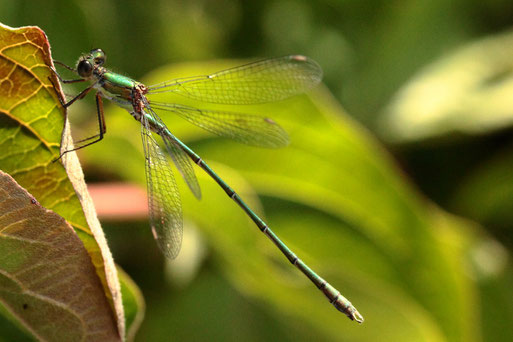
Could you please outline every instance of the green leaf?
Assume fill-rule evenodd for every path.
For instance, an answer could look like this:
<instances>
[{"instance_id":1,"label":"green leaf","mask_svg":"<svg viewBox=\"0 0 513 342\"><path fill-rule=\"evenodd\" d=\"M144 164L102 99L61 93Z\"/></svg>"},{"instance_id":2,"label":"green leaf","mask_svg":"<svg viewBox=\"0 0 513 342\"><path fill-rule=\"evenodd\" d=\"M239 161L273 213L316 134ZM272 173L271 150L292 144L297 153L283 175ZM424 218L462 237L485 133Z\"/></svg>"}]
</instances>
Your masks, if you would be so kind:
<instances>
[{"instance_id":1,"label":"green leaf","mask_svg":"<svg viewBox=\"0 0 513 342\"><path fill-rule=\"evenodd\" d=\"M513 96L513 31L492 36L470 43L429 65L400 90L386 111L383 121L382 131L390 140L397 141L419 140L442 135L453 132L461 132L467 134L480 134L510 126L513 122Z\"/></svg>"},{"instance_id":2,"label":"green leaf","mask_svg":"<svg viewBox=\"0 0 513 342\"><path fill-rule=\"evenodd\" d=\"M49 78L51 77L54 83L58 84L58 80L50 71L49 66L52 62L50 56L49 46L43 32L36 28L11 29L2 25L0 29L0 76L2 80L0 92L0 122L1 132L0 148L4 151L0 160L0 168L14 176L16 180L48 208L67 218L78 229L88 232L87 224L81 211L79 203L71 184L67 179L64 168L60 164L51 162L59 155L61 133L64 122L64 113L57 99L57 94Z\"/></svg>"},{"instance_id":3,"label":"green leaf","mask_svg":"<svg viewBox=\"0 0 513 342\"><path fill-rule=\"evenodd\" d=\"M509 200L513 194L513 176L511 172L513 165L513 152L510 147L506 147L474 170L471 170L462 181L452 200L452 206L458 212L479 222L496 227L505 228L509 229L513 218L513 203Z\"/></svg>"},{"instance_id":4,"label":"green leaf","mask_svg":"<svg viewBox=\"0 0 513 342\"><path fill-rule=\"evenodd\" d=\"M80 341L89 340L118 341L119 337L114 316L86 249L71 227L63 218L39 205L32 195L22 188L7 174L0 172L0 245L1 254L0 263L0 301L2 305L2 312L6 313L27 331L39 340L52 341Z\"/></svg>"},{"instance_id":5,"label":"green leaf","mask_svg":"<svg viewBox=\"0 0 513 342\"><path fill-rule=\"evenodd\" d=\"M129 276L119 266L117 270L121 285L121 290L126 323L126 339L130 341L134 340L137 331L144 318L145 304L142 294L137 286Z\"/></svg>"}]
</instances>

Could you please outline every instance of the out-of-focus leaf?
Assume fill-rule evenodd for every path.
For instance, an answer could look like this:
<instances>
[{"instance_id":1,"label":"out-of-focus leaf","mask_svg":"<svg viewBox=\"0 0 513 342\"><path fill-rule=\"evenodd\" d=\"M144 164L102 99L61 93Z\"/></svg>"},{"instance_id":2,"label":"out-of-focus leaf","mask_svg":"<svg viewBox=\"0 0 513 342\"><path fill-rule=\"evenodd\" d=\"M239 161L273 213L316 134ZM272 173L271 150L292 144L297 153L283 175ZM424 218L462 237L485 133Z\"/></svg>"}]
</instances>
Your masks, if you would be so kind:
<instances>
[{"instance_id":1,"label":"out-of-focus leaf","mask_svg":"<svg viewBox=\"0 0 513 342\"><path fill-rule=\"evenodd\" d=\"M62 163L53 161L60 155L61 133L65 120L65 113L58 100L58 92L62 97L61 89L55 90L52 84L59 85L58 78L49 70L53 65L48 41L44 33L38 27L26 27L14 29L0 24L0 151L0 169L12 175L19 184L25 188L44 206L65 218L75 229L89 254L104 288L105 294L115 313L121 337L125 334L125 322L121 298L120 287L115 267L85 185L82 172L75 153L68 153L61 159ZM62 135L62 142L65 147L70 145L70 137L68 132ZM67 173L62 164L66 165Z\"/></svg>"},{"instance_id":2,"label":"out-of-focus leaf","mask_svg":"<svg viewBox=\"0 0 513 342\"><path fill-rule=\"evenodd\" d=\"M451 132L462 132L468 134L478 134L510 126L513 122L513 72L513 32L507 32L470 43L427 67L401 89L387 109L383 119L382 134L392 141L419 140L442 135Z\"/></svg>"},{"instance_id":3,"label":"out-of-focus leaf","mask_svg":"<svg viewBox=\"0 0 513 342\"><path fill-rule=\"evenodd\" d=\"M459 187L452 200L452 205L456 211L468 217L485 224L489 224L503 228L511 228L511 224L506 227L502 224L509 222L513 222L513 192L513 175L511 171L513 167L513 154L511 148L507 148L468 174Z\"/></svg>"},{"instance_id":4,"label":"out-of-focus leaf","mask_svg":"<svg viewBox=\"0 0 513 342\"><path fill-rule=\"evenodd\" d=\"M120 341L116 321L86 249L69 224L60 216L44 208L27 192L22 188L7 174L0 172L0 268L0 301L4 311L11 315L11 318L38 339L46 341Z\"/></svg>"},{"instance_id":5,"label":"out-of-focus leaf","mask_svg":"<svg viewBox=\"0 0 513 342\"><path fill-rule=\"evenodd\" d=\"M302 97L279 103L251 107L245 106L222 107L241 112L264 113L277 121L290 133L291 146L280 150L269 150L243 146L211 135L165 112L162 117L174 134L190 145L250 204L297 254L350 299L367 319L362 327L345 320L303 276L299 274L216 184L198 169L198 174L203 192L203 201L197 202L179 179L186 220L194 222L208 238L220 267L242 292L264 300L277 315L295 316L312 327L327 339L415 341L419 340L438 341L455 340L476 341L480 339L478 286L463 267L470 251L479 246L482 233L480 229L449 215L422 199L404 180L383 149L346 115L325 89L321 88L310 98ZM84 150L83 159L97 170L108 165L108 170L143 182L144 168L139 125L122 108L110 107L105 110L109 132L103 143ZM236 63L186 64L155 71L148 84L170 78L208 73ZM179 97L173 97L173 101L204 107ZM137 171L126 172L126 163L138 167ZM123 147L140 152L136 155L125 153ZM265 196L260 204L256 194ZM111 146L115 152L109 152L105 145Z\"/></svg>"}]
</instances>

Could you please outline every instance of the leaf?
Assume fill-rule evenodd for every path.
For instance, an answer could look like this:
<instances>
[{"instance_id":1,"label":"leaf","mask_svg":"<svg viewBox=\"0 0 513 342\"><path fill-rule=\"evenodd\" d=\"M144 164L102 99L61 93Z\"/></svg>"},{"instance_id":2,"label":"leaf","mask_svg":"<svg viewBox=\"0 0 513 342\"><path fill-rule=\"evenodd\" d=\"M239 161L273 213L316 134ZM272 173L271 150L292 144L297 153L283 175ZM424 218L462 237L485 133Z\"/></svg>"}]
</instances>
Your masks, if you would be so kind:
<instances>
[{"instance_id":1,"label":"leaf","mask_svg":"<svg viewBox=\"0 0 513 342\"><path fill-rule=\"evenodd\" d=\"M138 330L144 318L145 306L144 299L140 290L130 277L119 267L117 269L118 275L120 279L123 304L126 322L126 340L133 341Z\"/></svg>"},{"instance_id":2,"label":"leaf","mask_svg":"<svg viewBox=\"0 0 513 342\"><path fill-rule=\"evenodd\" d=\"M70 222L84 231L88 230L83 214L78 209L79 205L72 186L66 179L66 174L63 166L51 161L59 155L61 130L64 124L64 114L57 100L57 94L50 81L49 76L58 85L58 80L50 71L48 65L52 65L48 43L42 31L36 28L10 29L2 25L0 32L0 77L3 81L0 88L1 132L0 146L4 152L0 160L2 169L12 175L49 208L69 218Z\"/></svg>"},{"instance_id":3,"label":"leaf","mask_svg":"<svg viewBox=\"0 0 513 342\"><path fill-rule=\"evenodd\" d=\"M41 204L65 218L73 226L88 252L104 288L105 294L115 313L121 337L125 334L125 321L117 272L84 182L83 175L75 153L67 153L61 160L62 164L54 161L60 154L61 139L64 149L72 149L69 130L61 135L65 120L65 113L57 97L63 97L58 80L50 70L53 66L48 42L43 32L38 27L28 27L13 29L0 24L0 79L4 79L0 84L0 147L3 152L0 158L0 168L14 177L19 184L27 189ZM54 89L53 84L59 86L58 90ZM135 290L133 283L131 288Z\"/></svg>"},{"instance_id":4,"label":"leaf","mask_svg":"<svg viewBox=\"0 0 513 342\"><path fill-rule=\"evenodd\" d=\"M468 134L480 134L510 126L513 122L513 96L513 32L507 32L485 38L466 45L428 66L400 90L387 109L383 119L382 132L390 139L396 141L419 140L443 135L452 132L460 132Z\"/></svg>"},{"instance_id":5,"label":"leaf","mask_svg":"<svg viewBox=\"0 0 513 342\"><path fill-rule=\"evenodd\" d=\"M290 329L302 329L305 323L325 339L367 340L417 341L479 340L479 297L478 284L461 265L467 262L471 252L479 248L485 234L480 228L448 214L424 200L403 178L392 160L368 133L349 118L327 91L321 87L310 96L262 106L230 106L233 111L266 114L283 126L291 136L291 146L278 150L257 149L216 137L165 112L162 117L175 135L184 141L215 169L299 256L350 300L367 319L362 327L355 326L329 305L323 297L279 252L213 181L197 168L204 199L199 203L179 179L185 219L194 223L207 238L220 269L241 292L264 302L275 317L296 317L296 324L290 323ZM109 131L102 144L85 149L82 160L99 171L105 168L128 179L144 183L144 165L139 134L139 125L122 109L112 106L105 109ZM218 62L209 64L189 63L161 69L148 77L147 85L175 77L205 74L237 64L233 62ZM225 107L192 102L176 97L171 101L208 109ZM171 335L179 327L162 327L166 334ZM126 164L136 169L127 170Z\"/></svg>"},{"instance_id":6,"label":"leaf","mask_svg":"<svg viewBox=\"0 0 513 342\"><path fill-rule=\"evenodd\" d=\"M37 339L48 341L119 341L116 322L88 254L81 241L66 221L56 214L42 207L27 191L22 188L7 174L0 172L0 245L1 254L0 263L0 297L3 308Z\"/></svg>"},{"instance_id":7,"label":"leaf","mask_svg":"<svg viewBox=\"0 0 513 342\"><path fill-rule=\"evenodd\" d=\"M513 154L510 146L509 145L488 160L479 165L476 169L468 172L454 195L452 202L452 206L458 212L466 216L484 224L505 229L510 229L510 223L513 219L513 203L509 200L513 194L513 176L511 172L513 164Z\"/></svg>"}]
</instances>

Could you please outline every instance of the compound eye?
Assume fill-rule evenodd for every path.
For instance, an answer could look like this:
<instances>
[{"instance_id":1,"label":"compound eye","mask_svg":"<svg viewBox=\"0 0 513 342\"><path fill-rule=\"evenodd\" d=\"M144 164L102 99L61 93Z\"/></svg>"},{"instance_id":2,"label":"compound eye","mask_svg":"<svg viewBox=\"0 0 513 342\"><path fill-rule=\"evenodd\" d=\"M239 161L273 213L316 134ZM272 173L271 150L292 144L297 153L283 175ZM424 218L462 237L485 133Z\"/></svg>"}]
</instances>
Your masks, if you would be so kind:
<instances>
[{"instance_id":1,"label":"compound eye","mask_svg":"<svg viewBox=\"0 0 513 342\"><path fill-rule=\"evenodd\" d=\"M91 51L91 55L93 58L95 64L98 65L103 65L105 61L105 54L102 49L95 49Z\"/></svg>"},{"instance_id":2,"label":"compound eye","mask_svg":"<svg viewBox=\"0 0 513 342\"><path fill-rule=\"evenodd\" d=\"M92 73L93 68L92 64L88 61L87 60L84 60L80 61L77 67L77 71L80 76L84 78L90 77Z\"/></svg>"}]
</instances>

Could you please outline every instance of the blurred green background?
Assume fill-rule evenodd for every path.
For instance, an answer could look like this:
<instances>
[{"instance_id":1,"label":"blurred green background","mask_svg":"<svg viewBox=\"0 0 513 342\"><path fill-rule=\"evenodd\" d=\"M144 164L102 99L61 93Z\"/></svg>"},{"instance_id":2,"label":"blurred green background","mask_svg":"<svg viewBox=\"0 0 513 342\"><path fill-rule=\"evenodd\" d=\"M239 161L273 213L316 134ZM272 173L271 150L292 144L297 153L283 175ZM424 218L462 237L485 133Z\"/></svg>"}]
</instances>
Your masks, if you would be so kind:
<instances>
[{"instance_id":1,"label":"blurred green background","mask_svg":"<svg viewBox=\"0 0 513 342\"><path fill-rule=\"evenodd\" d=\"M54 58L72 65L80 54L98 47L107 51L107 67L148 83L169 78L213 71L238 63L218 60L303 54L316 59L325 71L324 85L307 96L277 104L246 108L246 112L269 113L290 132L292 146L281 150L262 150L215 138L173 117L163 117L172 131L201 155L256 208L290 247L353 302L366 319L361 327L334 310L318 292L293 269L213 182L197 171L204 197L197 203L179 181L184 204L186 237L181 260L168 264L159 253L144 218L137 222L102 220L115 259L141 287L148 308L136 341L200 340L375 341L513 341L513 275L510 255L513 248L513 129L513 2L504 0L322 1L237 1L231 0L153 1L9 1L0 2L0 21L10 26L38 25L47 33ZM79 154L89 182L120 181L145 185L138 125L121 109L106 107L107 139ZM70 109L75 133L86 136L96 128L93 96ZM2 322L1 337L8 341L21 338L8 323Z\"/></svg>"}]
</instances>

